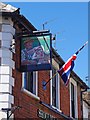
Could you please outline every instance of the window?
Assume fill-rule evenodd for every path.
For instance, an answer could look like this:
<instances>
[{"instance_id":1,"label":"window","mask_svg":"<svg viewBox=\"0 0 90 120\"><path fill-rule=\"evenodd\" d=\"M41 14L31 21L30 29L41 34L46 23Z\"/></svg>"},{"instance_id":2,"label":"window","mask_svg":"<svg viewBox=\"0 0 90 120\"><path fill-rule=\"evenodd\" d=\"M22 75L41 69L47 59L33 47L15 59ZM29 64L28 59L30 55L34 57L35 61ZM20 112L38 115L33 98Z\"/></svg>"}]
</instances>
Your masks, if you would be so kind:
<instances>
[{"instance_id":1,"label":"window","mask_svg":"<svg viewBox=\"0 0 90 120\"><path fill-rule=\"evenodd\" d=\"M56 107L56 76L53 78L52 79L52 105ZM55 74L56 74L56 70L53 68L52 72L52 76Z\"/></svg>"},{"instance_id":2,"label":"window","mask_svg":"<svg viewBox=\"0 0 90 120\"><path fill-rule=\"evenodd\" d=\"M55 73L56 75L56 76L52 78L51 83L51 90L50 88L51 92L51 105L56 108L59 109L60 109L60 91L59 86L60 82L58 81L60 81L59 76L59 74L56 74L57 70L57 69L53 67L52 71L51 69L50 76L52 77Z\"/></svg>"},{"instance_id":3,"label":"window","mask_svg":"<svg viewBox=\"0 0 90 120\"><path fill-rule=\"evenodd\" d=\"M71 107L72 117L75 118L75 106L74 95L75 97L74 92L74 86L71 82Z\"/></svg>"},{"instance_id":4,"label":"window","mask_svg":"<svg viewBox=\"0 0 90 120\"><path fill-rule=\"evenodd\" d=\"M1 39L0 41L0 49L1 47Z\"/></svg>"},{"instance_id":5,"label":"window","mask_svg":"<svg viewBox=\"0 0 90 120\"><path fill-rule=\"evenodd\" d=\"M29 92L37 96L37 72L24 72L23 75L23 88L27 90Z\"/></svg>"},{"instance_id":6,"label":"window","mask_svg":"<svg viewBox=\"0 0 90 120\"><path fill-rule=\"evenodd\" d=\"M74 118L77 118L78 117L78 113L77 100L77 84L75 80L71 78L70 81L70 116Z\"/></svg>"},{"instance_id":7,"label":"window","mask_svg":"<svg viewBox=\"0 0 90 120\"><path fill-rule=\"evenodd\" d=\"M1 56L0 58L0 67L1 65Z\"/></svg>"},{"instance_id":8,"label":"window","mask_svg":"<svg viewBox=\"0 0 90 120\"><path fill-rule=\"evenodd\" d=\"M0 33L2 30L2 24L0 24Z\"/></svg>"}]
</instances>

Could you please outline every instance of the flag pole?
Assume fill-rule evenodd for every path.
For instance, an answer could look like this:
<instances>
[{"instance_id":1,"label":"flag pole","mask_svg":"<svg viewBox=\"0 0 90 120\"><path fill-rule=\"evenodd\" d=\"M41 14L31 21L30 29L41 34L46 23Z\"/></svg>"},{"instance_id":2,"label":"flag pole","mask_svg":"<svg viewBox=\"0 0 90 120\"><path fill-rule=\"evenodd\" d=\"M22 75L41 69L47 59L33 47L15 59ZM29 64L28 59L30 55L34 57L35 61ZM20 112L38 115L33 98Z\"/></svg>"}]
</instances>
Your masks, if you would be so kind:
<instances>
[{"instance_id":1,"label":"flag pole","mask_svg":"<svg viewBox=\"0 0 90 120\"><path fill-rule=\"evenodd\" d=\"M47 82L43 84L43 87L47 85L48 82L56 76L58 72L56 72Z\"/></svg>"},{"instance_id":2,"label":"flag pole","mask_svg":"<svg viewBox=\"0 0 90 120\"><path fill-rule=\"evenodd\" d=\"M43 81L43 87L45 87L50 80L55 77L58 72L56 72L47 82ZM88 40L83 46L78 49L79 50L75 53L76 55L88 44Z\"/></svg>"},{"instance_id":3,"label":"flag pole","mask_svg":"<svg viewBox=\"0 0 90 120\"><path fill-rule=\"evenodd\" d=\"M83 46L79 48L77 52L75 53L76 55L88 44L88 40Z\"/></svg>"}]
</instances>

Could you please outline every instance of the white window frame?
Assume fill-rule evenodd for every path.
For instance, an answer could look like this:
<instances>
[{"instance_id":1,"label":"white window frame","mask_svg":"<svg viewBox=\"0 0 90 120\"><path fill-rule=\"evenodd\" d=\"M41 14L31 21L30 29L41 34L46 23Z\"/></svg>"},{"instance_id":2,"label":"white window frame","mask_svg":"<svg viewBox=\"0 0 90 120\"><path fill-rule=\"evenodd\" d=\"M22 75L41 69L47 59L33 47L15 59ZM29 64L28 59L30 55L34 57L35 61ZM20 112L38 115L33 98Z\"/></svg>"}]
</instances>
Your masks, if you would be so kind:
<instances>
[{"instance_id":1,"label":"white window frame","mask_svg":"<svg viewBox=\"0 0 90 120\"><path fill-rule=\"evenodd\" d=\"M36 86L33 87L33 92L36 94L34 94L26 89L25 90L24 83L24 73L22 73L22 91L23 91L30 96L35 98L39 100L41 99L38 97L38 71L34 72L33 73L34 78L32 79L34 79L33 82L35 83L32 83Z\"/></svg>"},{"instance_id":2,"label":"white window frame","mask_svg":"<svg viewBox=\"0 0 90 120\"><path fill-rule=\"evenodd\" d=\"M56 97L57 95L56 100L56 107L52 105L52 79L51 79L50 83L50 104L51 106L59 111L60 111L60 77L58 73L56 75L56 87L57 85L56 92ZM52 58L52 63L53 67L57 70L59 69L59 64L53 59ZM52 70L50 70L50 79L51 77L52 78Z\"/></svg>"},{"instance_id":3,"label":"white window frame","mask_svg":"<svg viewBox=\"0 0 90 120\"><path fill-rule=\"evenodd\" d=\"M71 82L74 86L74 96L75 106L74 104L75 108L75 118L78 118L78 103L77 90L77 82L72 78L70 78L70 117L72 117L71 104Z\"/></svg>"}]
</instances>

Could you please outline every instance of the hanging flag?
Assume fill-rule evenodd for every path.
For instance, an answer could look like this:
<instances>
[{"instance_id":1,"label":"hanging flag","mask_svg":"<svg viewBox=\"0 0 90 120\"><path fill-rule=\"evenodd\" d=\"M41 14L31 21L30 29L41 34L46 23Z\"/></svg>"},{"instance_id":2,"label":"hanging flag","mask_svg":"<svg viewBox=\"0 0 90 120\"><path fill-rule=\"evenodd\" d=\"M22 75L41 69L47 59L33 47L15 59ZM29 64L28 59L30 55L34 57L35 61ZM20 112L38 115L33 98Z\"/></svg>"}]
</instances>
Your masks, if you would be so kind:
<instances>
[{"instance_id":1,"label":"hanging flag","mask_svg":"<svg viewBox=\"0 0 90 120\"><path fill-rule=\"evenodd\" d=\"M74 61L77 57L77 55L88 43L88 41L80 48L79 49L75 54L70 57L72 58L69 58L65 64L52 76L52 78L50 78L47 82L43 82L43 87L44 87L48 84L50 80L55 77L57 73L59 73L64 82L65 85L67 85L69 81L70 74L74 67Z\"/></svg>"},{"instance_id":2,"label":"hanging flag","mask_svg":"<svg viewBox=\"0 0 90 120\"><path fill-rule=\"evenodd\" d=\"M87 45L88 41L75 53L72 57L71 55L71 59L70 57L65 64L57 71L60 75L63 80L65 85L67 85L69 81L70 74L74 67L74 61L77 57L77 54Z\"/></svg>"},{"instance_id":3,"label":"hanging flag","mask_svg":"<svg viewBox=\"0 0 90 120\"><path fill-rule=\"evenodd\" d=\"M75 53L72 57L71 55L71 59L70 57L65 64L58 70L58 72L63 80L65 85L67 85L69 81L70 73L73 69L74 67L74 61L76 58L77 57Z\"/></svg>"}]
</instances>

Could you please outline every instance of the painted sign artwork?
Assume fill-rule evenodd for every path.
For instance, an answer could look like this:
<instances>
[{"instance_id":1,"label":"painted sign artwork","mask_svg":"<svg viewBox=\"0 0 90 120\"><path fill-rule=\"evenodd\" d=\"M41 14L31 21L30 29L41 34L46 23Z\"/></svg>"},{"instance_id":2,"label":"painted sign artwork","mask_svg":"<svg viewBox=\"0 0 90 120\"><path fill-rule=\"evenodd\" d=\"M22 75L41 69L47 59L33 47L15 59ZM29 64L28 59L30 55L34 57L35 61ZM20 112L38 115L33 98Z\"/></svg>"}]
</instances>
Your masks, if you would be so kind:
<instances>
[{"instance_id":1,"label":"painted sign artwork","mask_svg":"<svg viewBox=\"0 0 90 120\"><path fill-rule=\"evenodd\" d=\"M51 69L50 65L51 63L51 35L49 34L47 35L40 36L34 35L36 36L31 36L23 37L21 40L21 69L23 69L25 71L29 71L29 70L33 71L34 70L38 70ZM34 68L31 68L32 67Z\"/></svg>"}]
</instances>

